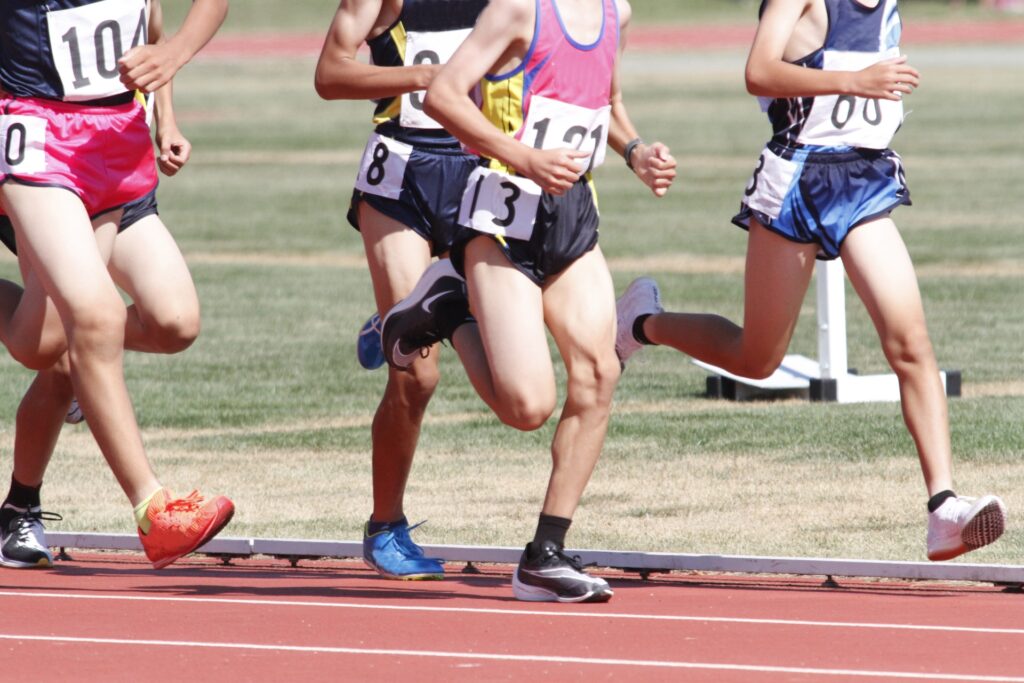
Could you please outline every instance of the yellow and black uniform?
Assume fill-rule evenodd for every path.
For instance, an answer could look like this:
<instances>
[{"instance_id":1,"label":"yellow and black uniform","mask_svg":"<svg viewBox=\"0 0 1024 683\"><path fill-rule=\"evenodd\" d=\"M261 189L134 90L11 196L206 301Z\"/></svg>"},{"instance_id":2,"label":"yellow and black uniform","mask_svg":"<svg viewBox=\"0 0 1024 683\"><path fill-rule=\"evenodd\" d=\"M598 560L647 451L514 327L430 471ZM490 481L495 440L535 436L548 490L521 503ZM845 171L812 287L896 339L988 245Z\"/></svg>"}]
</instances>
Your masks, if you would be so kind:
<instances>
[{"instance_id":1,"label":"yellow and black uniform","mask_svg":"<svg viewBox=\"0 0 1024 683\"><path fill-rule=\"evenodd\" d=\"M447 252L458 229L456 222L460 201L468 176L477 165L476 157L466 154L457 140L423 112L423 92L418 92L377 100L373 118L375 129L365 149L348 214L348 221L358 230L358 206L363 200L376 210L410 228L429 242L435 256ZM373 63L378 66L397 67L446 62L469 33L487 0L405 0L399 18L389 29L367 41Z\"/></svg>"}]
</instances>

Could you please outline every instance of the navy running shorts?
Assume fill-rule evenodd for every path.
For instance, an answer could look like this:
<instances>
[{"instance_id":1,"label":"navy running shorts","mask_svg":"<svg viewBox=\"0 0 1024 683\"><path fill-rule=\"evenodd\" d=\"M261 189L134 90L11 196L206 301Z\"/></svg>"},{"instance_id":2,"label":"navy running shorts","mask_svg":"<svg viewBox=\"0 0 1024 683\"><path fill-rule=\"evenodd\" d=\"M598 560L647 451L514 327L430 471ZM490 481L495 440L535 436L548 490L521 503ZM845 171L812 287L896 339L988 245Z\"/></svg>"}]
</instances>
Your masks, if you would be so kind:
<instances>
[{"instance_id":1,"label":"navy running shorts","mask_svg":"<svg viewBox=\"0 0 1024 683\"><path fill-rule=\"evenodd\" d=\"M359 203L363 201L382 214L410 228L430 243L432 255L438 256L449 251L456 233L462 230L457 224L458 214L463 192L469 175L478 164L478 158L466 154L458 143L448 141L431 144L419 142L413 146L404 170L398 198L392 198L354 189L347 216L349 223L359 231L358 215Z\"/></svg>"}]
</instances>

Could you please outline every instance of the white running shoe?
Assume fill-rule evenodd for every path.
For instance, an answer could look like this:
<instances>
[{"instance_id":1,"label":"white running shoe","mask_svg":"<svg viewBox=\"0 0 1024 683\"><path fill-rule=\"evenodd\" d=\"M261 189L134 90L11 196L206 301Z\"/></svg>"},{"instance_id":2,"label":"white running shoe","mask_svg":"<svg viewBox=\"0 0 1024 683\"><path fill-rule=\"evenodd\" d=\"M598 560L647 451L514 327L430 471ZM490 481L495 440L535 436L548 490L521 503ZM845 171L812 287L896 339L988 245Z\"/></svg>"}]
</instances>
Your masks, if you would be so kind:
<instances>
[{"instance_id":1,"label":"white running shoe","mask_svg":"<svg viewBox=\"0 0 1024 683\"><path fill-rule=\"evenodd\" d=\"M84 421L85 417L76 398L73 398L65 417L64 421L68 424L78 424Z\"/></svg>"},{"instance_id":2,"label":"white running shoe","mask_svg":"<svg viewBox=\"0 0 1024 683\"><path fill-rule=\"evenodd\" d=\"M987 495L981 498L950 497L936 510L928 515L927 550L928 559L934 561L947 560L992 543L1004 533L1007 513L1005 505L997 496Z\"/></svg>"},{"instance_id":3,"label":"white running shoe","mask_svg":"<svg viewBox=\"0 0 1024 683\"><path fill-rule=\"evenodd\" d=\"M644 345L633 336L634 323L639 316L647 314L654 314L664 312L660 300L660 292L656 283L651 277L641 277L636 279L629 285L624 293L616 302L617 320L616 352L623 367L630 357Z\"/></svg>"}]
</instances>

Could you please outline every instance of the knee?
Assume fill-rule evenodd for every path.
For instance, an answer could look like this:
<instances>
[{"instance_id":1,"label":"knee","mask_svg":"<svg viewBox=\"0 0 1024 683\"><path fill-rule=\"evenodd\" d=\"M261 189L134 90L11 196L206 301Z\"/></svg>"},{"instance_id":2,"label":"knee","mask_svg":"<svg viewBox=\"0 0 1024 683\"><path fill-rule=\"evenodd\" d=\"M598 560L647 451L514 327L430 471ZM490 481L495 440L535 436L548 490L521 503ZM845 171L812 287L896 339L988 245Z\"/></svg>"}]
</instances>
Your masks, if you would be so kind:
<instances>
[{"instance_id":1,"label":"knee","mask_svg":"<svg viewBox=\"0 0 1024 683\"><path fill-rule=\"evenodd\" d=\"M570 372L568 380L568 390L572 401L580 407L592 409L610 409L613 395L621 373L621 365L615 353L601 355L590 363L576 364Z\"/></svg>"},{"instance_id":2,"label":"knee","mask_svg":"<svg viewBox=\"0 0 1024 683\"><path fill-rule=\"evenodd\" d=\"M764 379L772 375L780 366L784 357L784 352L765 355L756 354L746 355L737 361L734 367L726 368L734 374L751 379Z\"/></svg>"},{"instance_id":3,"label":"knee","mask_svg":"<svg viewBox=\"0 0 1024 683\"><path fill-rule=\"evenodd\" d=\"M913 326L896 334L887 335L883 342L883 348L886 356L894 371L899 374L910 372L917 368L934 365L934 354L926 327L922 324Z\"/></svg>"},{"instance_id":4,"label":"knee","mask_svg":"<svg viewBox=\"0 0 1024 683\"><path fill-rule=\"evenodd\" d=\"M102 301L93 306L86 306L72 310L70 315L69 344L73 352L86 348L105 348L114 344L119 354L123 348L124 329L127 317L124 303L118 297L111 301Z\"/></svg>"},{"instance_id":5,"label":"knee","mask_svg":"<svg viewBox=\"0 0 1024 683\"><path fill-rule=\"evenodd\" d=\"M432 356L413 363L406 371L390 370L389 389L405 406L423 408L429 401L435 391L440 379L439 367Z\"/></svg>"},{"instance_id":6,"label":"knee","mask_svg":"<svg viewBox=\"0 0 1024 683\"><path fill-rule=\"evenodd\" d=\"M191 346L199 335L201 326L198 308L184 308L180 310L166 310L144 318L143 323L151 338L153 349L160 353L171 354L183 351Z\"/></svg>"},{"instance_id":7,"label":"knee","mask_svg":"<svg viewBox=\"0 0 1024 683\"><path fill-rule=\"evenodd\" d=\"M542 396L521 393L504 401L504 408L498 415L499 419L505 424L520 431L535 431L544 425L554 412L555 402L553 395L550 400Z\"/></svg>"}]
</instances>

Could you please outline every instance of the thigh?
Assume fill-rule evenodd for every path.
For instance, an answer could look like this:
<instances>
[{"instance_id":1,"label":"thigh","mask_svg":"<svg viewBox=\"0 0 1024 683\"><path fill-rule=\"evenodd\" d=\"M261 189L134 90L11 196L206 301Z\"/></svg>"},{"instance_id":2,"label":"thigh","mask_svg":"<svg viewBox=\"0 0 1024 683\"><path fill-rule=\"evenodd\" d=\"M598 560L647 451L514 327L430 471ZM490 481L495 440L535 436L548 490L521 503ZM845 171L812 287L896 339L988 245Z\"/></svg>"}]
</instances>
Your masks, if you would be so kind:
<instances>
[{"instance_id":1,"label":"thigh","mask_svg":"<svg viewBox=\"0 0 1024 683\"><path fill-rule=\"evenodd\" d=\"M754 349L770 354L785 350L792 336L814 268L817 245L794 242L772 232L753 219L750 226L744 278L744 321L743 328L744 348Z\"/></svg>"},{"instance_id":2,"label":"thigh","mask_svg":"<svg viewBox=\"0 0 1024 683\"><path fill-rule=\"evenodd\" d=\"M509 262L496 242L488 236L480 236L471 241L465 250L465 266L471 309L479 324L481 338L495 384L501 394L528 394L554 398L554 374L544 321L544 303L541 289Z\"/></svg>"},{"instance_id":3,"label":"thigh","mask_svg":"<svg viewBox=\"0 0 1024 683\"><path fill-rule=\"evenodd\" d=\"M923 306L914 268L904 242L891 218L883 218L859 226L849 234L843 244L842 253L844 264L852 285L863 302L879 333L884 339L890 334L914 328L923 328L925 324Z\"/></svg>"},{"instance_id":4,"label":"thigh","mask_svg":"<svg viewBox=\"0 0 1024 683\"><path fill-rule=\"evenodd\" d=\"M409 294L431 261L430 246L424 238L400 222L381 213L365 202L359 202L359 223L379 314L383 317L395 303Z\"/></svg>"},{"instance_id":5,"label":"thigh","mask_svg":"<svg viewBox=\"0 0 1024 683\"><path fill-rule=\"evenodd\" d=\"M199 303L192 277L185 260L174 239L157 214L150 214L136 221L127 229L117 234L113 241L109 270L116 284L129 294L136 306L145 314L156 315L163 306L179 312L186 308L198 312Z\"/></svg>"},{"instance_id":6,"label":"thigh","mask_svg":"<svg viewBox=\"0 0 1024 683\"><path fill-rule=\"evenodd\" d=\"M570 374L577 363L595 365L614 357L614 347L616 316L614 286L601 247L595 247L546 284L543 296L544 314L547 326L554 338Z\"/></svg>"},{"instance_id":7,"label":"thigh","mask_svg":"<svg viewBox=\"0 0 1024 683\"><path fill-rule=\"evenodd\" d=\"M45 291L53 300L62 316L69 310L87 310L100 300L109 303L118 295L106 268L106 259L120 216L120 211L104 214L95 228L79 198L70 191L57 188L24 186L13 181L0 186L0 198L15 227L20 259L27 259Z\"/></svg>"}]
</instances>

